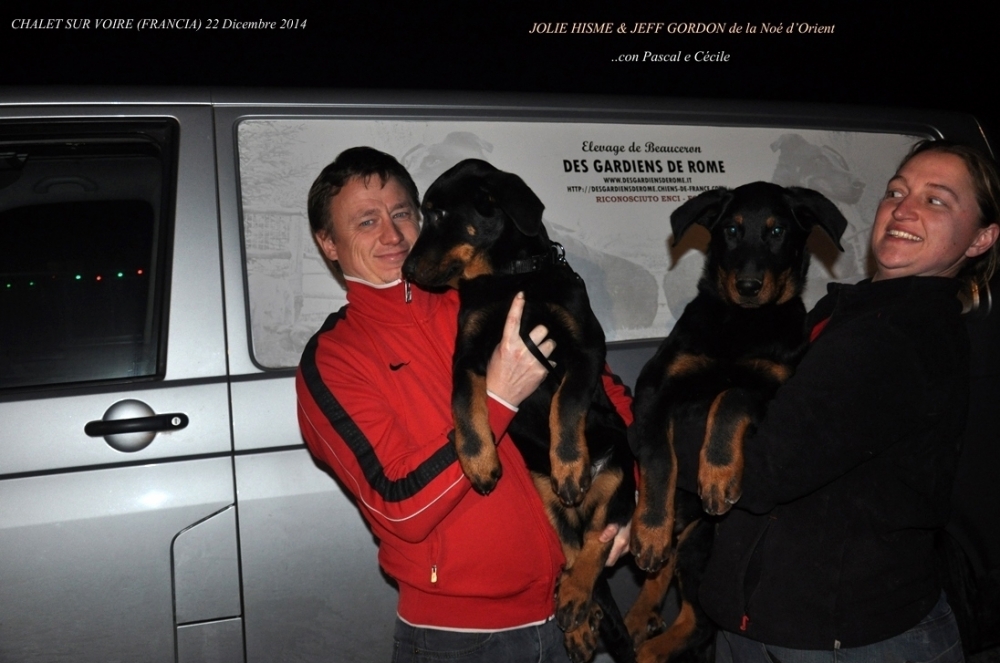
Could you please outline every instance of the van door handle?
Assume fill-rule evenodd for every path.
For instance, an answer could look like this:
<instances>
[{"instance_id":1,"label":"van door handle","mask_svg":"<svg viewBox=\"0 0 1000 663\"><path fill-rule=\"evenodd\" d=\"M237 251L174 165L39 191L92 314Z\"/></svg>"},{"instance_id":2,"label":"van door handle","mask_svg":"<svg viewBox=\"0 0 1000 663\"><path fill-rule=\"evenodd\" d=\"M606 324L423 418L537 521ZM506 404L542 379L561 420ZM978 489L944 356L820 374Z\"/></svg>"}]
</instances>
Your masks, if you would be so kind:
<instances>
[{"instance_id":1,"label":"van door handle","mask_svg":"<svg viewBox=\"0 0 1000 663\"><path fill-rule=\"evenodd\" d=\"M150 444L158 432L178 430L186 427L190 421L185 413L171 413L157 414L144 402L132 399L127 399L113 404L105 413L103 419L88 422L83 429L89 437L104 437L106 442L118 451L127 452L139 451Z\"/></svg>"},{"instance_id":2,"label":"van door handle","mask_svg":"<svg viewBox=\"0 0 1000 663\"><path fill-rule=\"evenodd\" d=\"M88 422L85 426L85 433L92 437L100 437L113 434L143 432L156 432L181 429L187 426L189 422L187 415L180 413L173 413L108 421L100 420Z\"/></svg>"}]
</instances>

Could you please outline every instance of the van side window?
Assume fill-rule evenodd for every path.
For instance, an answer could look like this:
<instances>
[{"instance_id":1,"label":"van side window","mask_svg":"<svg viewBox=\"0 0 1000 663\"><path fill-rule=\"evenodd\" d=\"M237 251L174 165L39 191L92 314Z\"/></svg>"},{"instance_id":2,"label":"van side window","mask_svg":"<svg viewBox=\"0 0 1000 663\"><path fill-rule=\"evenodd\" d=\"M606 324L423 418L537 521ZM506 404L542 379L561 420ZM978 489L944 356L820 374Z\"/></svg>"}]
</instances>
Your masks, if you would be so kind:
<instances>
[{"instance_id":1,"label":"van side window","mask_svg":"<svg viewBox=\"0 0 1000 663\"><path fill-rule=\"evenodd\" d=\"M72 383L148 379L162 376L169 230L171 226L176 134L172 121L136 123L94 123L12 124L0 127L0 389L25 388Z\"/></svg>"}]
</instances>

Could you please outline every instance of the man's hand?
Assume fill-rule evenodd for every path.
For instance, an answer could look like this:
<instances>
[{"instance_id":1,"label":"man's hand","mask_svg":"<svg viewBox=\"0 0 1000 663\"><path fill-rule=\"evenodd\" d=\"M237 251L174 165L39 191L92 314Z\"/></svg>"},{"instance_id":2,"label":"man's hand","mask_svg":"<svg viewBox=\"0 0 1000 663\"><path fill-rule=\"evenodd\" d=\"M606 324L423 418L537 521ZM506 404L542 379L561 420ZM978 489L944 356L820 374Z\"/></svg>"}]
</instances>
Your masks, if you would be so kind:
<instances>
[{"instance_id":1,"label":"man's hand","mask_svg":"<svg viewBox=\"0 0 1000 663\"><path fill-rule=\"evenodd\" d=\"M518 293L515 297L507 316L500 344L496 347L487 367L486 382L487 389L502 400L516 407L538 387L546 376L548 371L529 350L520 336L520 328L525 299L523 293ZM529 336L545 357L549 357L556 345L554 340L546 338L548 332L545 326L540 325L531 330Z\"/></svg>"},{"instance_id":2,"label":"man's hand","mask_svg":"<svg viewBox=\"0 0 1000 663\"><path fill-rule=\"evenodd\" d=\"M606 562L607 567L613 566L623 554L629 552L630 530L630 522L623 527L613 524L609 524L602 533L599 538L602 543L606 543L614 539L613 545Z\"/></svg>"}]
</instances>

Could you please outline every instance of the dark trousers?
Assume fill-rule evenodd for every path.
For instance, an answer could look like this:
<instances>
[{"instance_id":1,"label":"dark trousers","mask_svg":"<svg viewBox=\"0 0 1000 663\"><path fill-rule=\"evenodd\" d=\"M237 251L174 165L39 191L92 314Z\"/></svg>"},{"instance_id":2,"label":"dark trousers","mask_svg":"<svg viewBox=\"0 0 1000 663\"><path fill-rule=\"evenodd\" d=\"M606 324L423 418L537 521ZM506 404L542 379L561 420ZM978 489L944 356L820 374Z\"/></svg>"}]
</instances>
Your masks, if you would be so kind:
<instances>
[{"instance_id":1,"label":"dark trousers","mask_svg":"<svg viewBox=\"0 0 1000 663\"><path fill-rule=\"evenodd\" d=\"M553 618L540 625L502 631L468 633L410 626L397 618L394 639L393 663L418 663L446 661L469 663L570 663L563 644L563 635Z\"/></svg>"},{"instance_id":2,"label":"dark trousers","mask_svg":"<svg viewBox=\"0 0 1000 663\"><path fill-rule=\"evenodd\" d=\"M825 650L802 650L766 645L730 632L720 631L717 638L716 663L964 663L964 657L956 621L944 594L928 615L910 630L886 640L862 647Z\"/></svg>"}]
</instances>

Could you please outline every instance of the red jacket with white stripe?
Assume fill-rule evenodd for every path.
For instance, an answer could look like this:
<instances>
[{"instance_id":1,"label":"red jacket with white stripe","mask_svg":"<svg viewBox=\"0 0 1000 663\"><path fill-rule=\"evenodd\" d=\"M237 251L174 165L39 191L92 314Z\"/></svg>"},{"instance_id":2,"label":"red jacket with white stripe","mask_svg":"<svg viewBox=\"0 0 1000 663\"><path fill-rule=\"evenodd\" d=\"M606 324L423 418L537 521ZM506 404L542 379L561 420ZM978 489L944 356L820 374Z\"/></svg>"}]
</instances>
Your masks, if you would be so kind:
<instances>
[{"instance_id":1,"label":"red jacket with white stripe","mask_svg":"<svg viewBox=\"0 0 1000 663\"><path fill-rule=\"evenodd\" d=\"M399 584L399 615L410 624L443 628L501 629L542 621L552 615L554 586L564 560L560 544L547 519L524 462L505 432L515 413L490 398L490 420L504 472L494 492L484 498L473 491L457 460L452 442L451 367L457 328L458 298L455 290L439 296L413 287L411 303L405 303L403 284L382 288L351 281L348 288L348 306L332 315L307 345L296 381L300 427L311 452L331 468L352 493L379 540L379 564ZM606 377L606 389L627 423L631 421L630 402L621 385Z\"/></svg>"}]
</instances>

